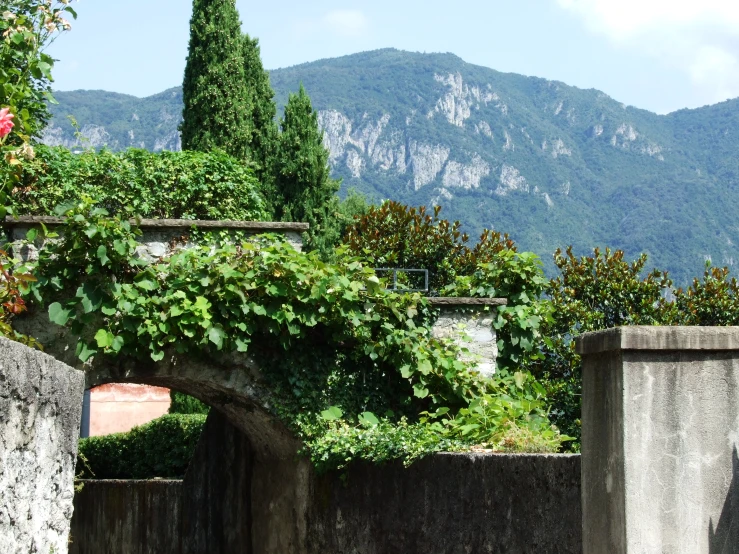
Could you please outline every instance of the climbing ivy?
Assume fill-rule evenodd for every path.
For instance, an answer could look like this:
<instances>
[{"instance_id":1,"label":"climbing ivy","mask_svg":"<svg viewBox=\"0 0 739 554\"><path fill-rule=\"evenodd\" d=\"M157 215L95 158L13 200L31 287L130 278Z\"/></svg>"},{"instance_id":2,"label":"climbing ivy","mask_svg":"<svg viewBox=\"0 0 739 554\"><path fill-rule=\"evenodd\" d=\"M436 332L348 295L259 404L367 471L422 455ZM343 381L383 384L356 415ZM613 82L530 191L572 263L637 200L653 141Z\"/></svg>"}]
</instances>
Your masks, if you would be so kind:
<instances>
[{"instance_id":1,"label":"climbing ivy","mask_svg":"<svg viewBox=\"0 0 739 554\"><path fill-rule=\"evenodd\" d=\"M69 327L79 339L77 353L84 362L92 356L122 356L160 361L167 352L211 357L230 352L246 352L262 361L263 375L274 393L275 411L302 440L316 466L323 469L345 465L354 459L414 459L423 453L481 445L496 449L557 449L562 439L547 420L542 388L524 373L506 374L493 380L483 378L459 360L456 346L430 337L429 326L434 314L428 302L417 294L396 295L386 290L372 269L342 250L335 264L323 263L315 253L301 254L275 236L266 235L254 241L235 244L211 243L177 252L170 257L148 264L134 253L139 231L127 221L112 217L86 199L66 212L66 223L56 240L47 242L34 269L38 280L28 288L36 302L47 307L51 322Z\"/></svg>"}]
</instances>

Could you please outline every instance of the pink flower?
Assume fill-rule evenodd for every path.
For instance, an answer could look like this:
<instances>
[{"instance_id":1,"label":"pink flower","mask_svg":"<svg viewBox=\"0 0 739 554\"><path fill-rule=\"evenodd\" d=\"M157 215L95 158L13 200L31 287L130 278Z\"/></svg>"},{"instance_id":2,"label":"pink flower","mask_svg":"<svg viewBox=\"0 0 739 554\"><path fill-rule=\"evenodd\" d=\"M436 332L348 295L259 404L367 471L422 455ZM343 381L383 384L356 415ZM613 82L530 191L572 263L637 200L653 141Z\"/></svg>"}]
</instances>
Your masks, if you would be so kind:
<instances>
[{"instance_id":1,"label":"pink flower","mask_svg":"<svg viewBox=\"0 0 739 554\"><path fill-rule=\"evenodd\" d=\"M14 117L14 115L9 113L9 108L3 108L0 112L0 138L3 138L9 134L14 126L14 123L11 121Z\"/></svg>"}]
</instances>

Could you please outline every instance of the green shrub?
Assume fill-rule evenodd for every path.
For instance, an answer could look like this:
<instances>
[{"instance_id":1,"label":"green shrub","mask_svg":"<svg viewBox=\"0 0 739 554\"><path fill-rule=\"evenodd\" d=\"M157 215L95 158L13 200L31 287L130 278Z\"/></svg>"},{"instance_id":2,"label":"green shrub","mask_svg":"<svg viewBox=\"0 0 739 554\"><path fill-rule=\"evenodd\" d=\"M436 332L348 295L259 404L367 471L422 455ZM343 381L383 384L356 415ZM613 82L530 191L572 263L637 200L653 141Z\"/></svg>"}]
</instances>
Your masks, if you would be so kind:
<instances>
[{"instance_id":1,"label":"green shrub","mask_svg":"<svg viewBox=\"0 0 739 554\"><path fill-rule=\"evenodd\" d=\"M11 208L16 215L54 215L56 206L79 201L84 196L93 198L98 206L113 214L136 215L146 218L173 218L215 220L237 220L254 221L271 219L260 186L249 165L220 152L171 152L151 153L143 150L131 149L118 153L103 150L99 152L89 150L76 155L63 148L38 145L35 160L24 162L20 183L11 198Z\"/></svg>"},{"instance_id":2,"label":"green shrub","mask_svg":"<svg viewBox=\"0 0 739 554\"><path fill-rule=\"evenodd\" d=\"M168 413L173 414L203 414L207 415L210 411L210 407L196 398L183 393L172 390L170 394L171 401Z\"/></svg>"},{"instance_id":3,"label":"green shrub","mask_svg":"<svg viewBox=\"0 0 739 554\"><path fill-rule=\"evenodd\" d=\"M130 432L81 439L79 445L79 453L86 461L80 478L115 479L144 479L156 477L169 478L180 478L184 476L202 431L207 416L200 414L183 415L179 414L168 414L141 426L135 427Z\"/></svg>"},{"instance_id":4,"label":"green shrub","mask_svg":"<svg viewBox=\"0 0 739 554\"><path fill-rule=\"evenodd\" d=\"M506 236L494 231L485 230L474 248L467 245L469 237L460 231L460 223L439 218L440 206L435 207L431 216L424 206L413 208L394 201L386 201L380 206L371 206L368 212L354 222L346 231L344 241L350 252L357 256L365 257L374 267L425 269L429 270L429 285L432 293L452 284L457 276L472 275L480 264L492 261L502 250L516 251L515 244Z\"/></svg>"}]
</instances>

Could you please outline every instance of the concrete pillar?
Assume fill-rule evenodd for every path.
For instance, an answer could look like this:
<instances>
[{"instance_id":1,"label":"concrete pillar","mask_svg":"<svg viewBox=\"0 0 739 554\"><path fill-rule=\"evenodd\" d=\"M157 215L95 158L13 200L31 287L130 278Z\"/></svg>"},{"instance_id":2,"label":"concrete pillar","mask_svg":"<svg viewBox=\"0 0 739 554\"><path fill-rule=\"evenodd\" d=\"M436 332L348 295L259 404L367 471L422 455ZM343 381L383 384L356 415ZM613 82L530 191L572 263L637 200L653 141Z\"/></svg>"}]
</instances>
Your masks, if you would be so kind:
<instances>
[{"instance_id":1,"label":"concrete pillar","mask_svg":"<svg viewBox=\"0 0 739 554\"><path fill-rule=\"evenodd\" d=\"M474 362L476 370L483 375L490 377L495 373L497 354L497 336L492 325L497 315L496 307L507 303L506 299L494 298L431 297L427 300L439 310L439 315L432 328L432 333L435 338L450 338L460 347L467 350L461 357L464 361Z\"/></svg>"},{"instance_id":2,"label":"concrete pillar","mask_svg":"<svg viewBox=\"0 0 739 554\"><path fill-rule=\"evenodd\" d=\"M582 476L583 554L739 554L739 339L739 327L634 327L632 326L585 334L577 339L577 350L583 357L582 434Z\"/></svg>"}]
</instances>

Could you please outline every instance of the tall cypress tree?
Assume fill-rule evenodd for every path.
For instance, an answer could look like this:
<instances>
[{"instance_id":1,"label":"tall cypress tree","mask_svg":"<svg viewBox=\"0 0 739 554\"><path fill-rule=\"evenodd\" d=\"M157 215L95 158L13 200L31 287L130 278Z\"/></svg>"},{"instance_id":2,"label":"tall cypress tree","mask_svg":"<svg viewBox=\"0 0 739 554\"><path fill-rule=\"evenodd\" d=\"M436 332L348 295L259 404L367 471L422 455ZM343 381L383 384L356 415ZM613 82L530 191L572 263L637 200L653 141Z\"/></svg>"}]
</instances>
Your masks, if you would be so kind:
<instances>
[{"instance_id":1,"label":"tall cypress tree","mask_svg":"<svg viewBox=\"0 0 739 554\"><path fill-rule=\"evenodd\" d=\"M281 129L278 148L275 158L275 173L277 190L281 201L278 212L283 221L297 221L308 222L311 226L308 236L308 248L320 250L324 255L329 255L332 248L339 238L339 223L337 219L338 199L336 195L340 182L330 177L329 154L323 143L323 132L319 129L316 113L313 109L309 97L301 83L298 94L290 94L280 123Z\"/></svg>"},{"instance_id":2,"label":"tall cypress tree","mask_svg":"<svg viewBox=\"0 0 739 554\"><path fill-rule=\"evenodd\" d=\"M266 160L274 153L277 134L275 94L270 84L269 74L264 69L261 59L259 40L248 35L243 35L244 62L245 77L252 105L251 119L253 124L253 132L251 146L252 158L263 167L267 166Z\"/></svg>"},{"instance_id":3,"label":"tall cypress tree","mask_svg":"<svg viewBox=\"0 0 739 554\"><path fill-rule=\"evenodd\" d=\"M183 82L183 121L180 127L183 149L205 151L218 148L235 157L244 159L248 156L252 132L250 95L245 73L241 27L234 0L194 0L190 28L189 50Z\"/></svg>"}]
</instances>

